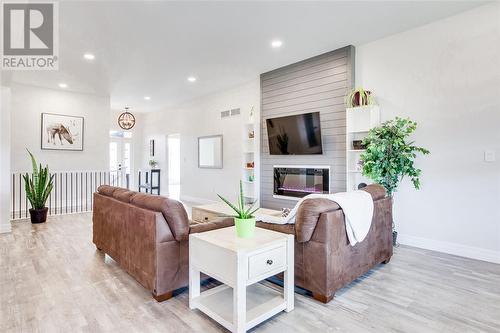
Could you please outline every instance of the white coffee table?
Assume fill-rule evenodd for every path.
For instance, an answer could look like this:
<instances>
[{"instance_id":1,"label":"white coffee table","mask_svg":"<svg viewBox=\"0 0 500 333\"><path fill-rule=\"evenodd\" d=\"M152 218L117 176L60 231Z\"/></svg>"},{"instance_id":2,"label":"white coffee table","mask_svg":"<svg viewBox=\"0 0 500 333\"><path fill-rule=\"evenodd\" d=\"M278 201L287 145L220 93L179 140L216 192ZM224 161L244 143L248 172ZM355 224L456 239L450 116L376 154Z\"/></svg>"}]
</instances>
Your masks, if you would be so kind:
<instances>
[{"instance_id":1,"label":"white coffee table","mask_svg":"<svg viewBox=\"0 0 500 333\"><path fill-rule=\"evenodd\" d=\"M191 309L199 309L230 331L239 333L244 332L282 311L290 312L294 307L294 236L260 228L256 228L254 237L250 239L237 238L235 226L221 229L189 235L189 305ZM284 271L284 288L282 293L258 282ZM223 283L200 294L200 273L204 273Z\"/></svg>"}]
</instances>

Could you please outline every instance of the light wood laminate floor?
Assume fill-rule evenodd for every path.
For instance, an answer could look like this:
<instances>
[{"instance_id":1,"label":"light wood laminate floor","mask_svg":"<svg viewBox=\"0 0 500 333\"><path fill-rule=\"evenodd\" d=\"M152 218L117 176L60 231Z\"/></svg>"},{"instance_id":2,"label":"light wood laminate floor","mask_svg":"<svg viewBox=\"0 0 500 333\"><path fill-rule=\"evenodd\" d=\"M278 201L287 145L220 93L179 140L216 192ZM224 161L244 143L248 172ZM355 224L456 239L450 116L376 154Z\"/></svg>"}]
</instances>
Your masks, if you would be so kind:
<instances>
[{"instance_id":1,"label":"light wood laminate floor","mask_svg":"<svg viewBox=\"0 0 500 333\"><path fill-rule=\"evenodd\" d=\"M185 290L173 299L160 303L153 300L150 293L143 288L111 259L96 250L91 240L92 229L90 213L49 218L47 224L33 225L28 221L13 222L13 233L0 235L0 332L225 332L223 328L198 311L188 309L188 294ZM296 306L294 311L280 314L253 329L252 332L494 332L500 332L500 265L478 261L402 246L396 249L393 259L388 265L381 265L339 292L333 301L326 305L319 303L308 297L296 294Z\"/></svg>"}]
</instances>

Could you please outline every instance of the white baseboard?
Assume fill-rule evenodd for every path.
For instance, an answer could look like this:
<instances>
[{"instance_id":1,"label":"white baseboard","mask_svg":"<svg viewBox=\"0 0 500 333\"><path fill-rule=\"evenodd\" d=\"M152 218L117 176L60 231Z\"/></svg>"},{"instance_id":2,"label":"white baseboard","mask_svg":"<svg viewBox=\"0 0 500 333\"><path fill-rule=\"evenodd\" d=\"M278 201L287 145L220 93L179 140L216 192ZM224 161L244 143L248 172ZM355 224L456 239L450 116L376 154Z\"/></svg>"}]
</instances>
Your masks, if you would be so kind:
<instances>
[{"instance_id":1,"label":"white baseboard","mask_svg":"<svg viewBox=\"0 0 500 333\"><path fill-rule=\"evenodd\" d=\"M11 223L9 222L6 224L0 224L0 233L7 233L11 232Z\"/></svg>"},{"instance_id":2,"label":"white baseboard","mask_svg":"<svg viewBox=\"0 0 500 333\"><path fill-rule=\"evenodd\" d=\"M180 201L185 201L190 203L201 204L199 205L206 204L213 204L219 202L217 201L204 198L197 197L186 195L181 195L180 197Z\"/></svg>"},{"instance_id":3,"label":"white baseboard","mask_svg":"<svg viewBox=\"0 0 500 333\"><path fill-rule=\"evenodd\" d=\"M490 250L448 242L406 235L398 234L398 241L400 244L407 245L430 250L451 254L463 257L496 263L500 264L500 252L498 251Z\"/></svg>"}]
</instances>

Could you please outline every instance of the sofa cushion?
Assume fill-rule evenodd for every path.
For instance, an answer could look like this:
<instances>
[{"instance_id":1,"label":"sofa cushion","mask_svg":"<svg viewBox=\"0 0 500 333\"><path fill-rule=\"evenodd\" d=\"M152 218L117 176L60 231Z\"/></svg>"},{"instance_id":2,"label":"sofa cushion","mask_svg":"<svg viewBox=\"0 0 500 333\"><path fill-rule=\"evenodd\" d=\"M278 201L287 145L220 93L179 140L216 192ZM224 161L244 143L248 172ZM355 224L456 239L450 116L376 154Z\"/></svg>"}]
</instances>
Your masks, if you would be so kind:
<instances>
[{"instance_id":1,"label":"sofa cushion","mask_svg":"<svg viewBox=\"0 0 500 333\"><path fill-rule=\"evenodd\" d=\"M280 224L268 223L260 221L256 222L256 226L261 228L279 232L287 234L290 234L295 235L295 224Z\"/></svg>"},{"instance_id":2,"label":"sofa cushion","mask_svg":"<svg viewBox=\"0 0 500 333\"><path fill-rule=\"evenodd\" d=\"M189 221L187 213L181 202L171 199L165 197L142 193L135 192L135 194L130 198L130 203L141 208L159 212L161 212L168 224L176 240L179 241L188 239L189 229Z\"/></svg>"},{"instance_id":3,"label":"sofa cushion","mask_svg":"<svg viewBox=\"0 0 500 333\"><path fill-rule=\"evenodd\" d=\"M98 187L97 192L102 195L110 197L113 195L114 191L118 189L117 187L106 185L102 185Z\"/></svg>"},{"instance_id":4,"label":"sofa cushion","mask_svg":"<svg viewBox=\"0 0 500 333\"><path fill-rule=\"evenodd\" d=\"M112 197L122 202L126 203L130 203L131 198L137 193L126 189L118 188L113 192Z\"/></svg>"}]
</instances>

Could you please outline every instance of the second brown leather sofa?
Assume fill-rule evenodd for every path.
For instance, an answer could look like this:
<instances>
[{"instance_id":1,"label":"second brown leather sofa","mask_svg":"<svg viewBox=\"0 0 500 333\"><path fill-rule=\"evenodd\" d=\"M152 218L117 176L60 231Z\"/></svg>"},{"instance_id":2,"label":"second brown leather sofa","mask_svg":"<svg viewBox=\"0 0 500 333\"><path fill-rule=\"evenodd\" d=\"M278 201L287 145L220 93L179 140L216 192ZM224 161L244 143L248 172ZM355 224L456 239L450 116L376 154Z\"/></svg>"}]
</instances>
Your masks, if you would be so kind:
<instances>
[{"instance_id":1,"label":"second brown leather sofa","mask_svg":"<svg viewBox=\"0 0 500 333\"><path fill-rule=\"evenodd\" d=\"M93 241L97 248L112 257L116 262L142 285L152 292L154 298L160 302L171 297L174 290L188 285L188 237L190 233L196 233L230 226L234 223L232 218L222 218L217 221L195 225L191 225L182 203L168 198L130 191L120 188L104 185L99 187L94 196L93 223Z\"/></svg>"}]
</instances>

